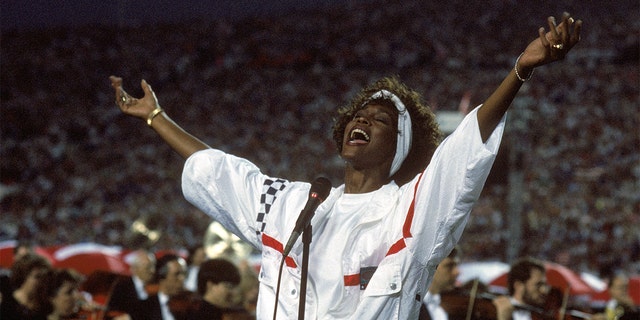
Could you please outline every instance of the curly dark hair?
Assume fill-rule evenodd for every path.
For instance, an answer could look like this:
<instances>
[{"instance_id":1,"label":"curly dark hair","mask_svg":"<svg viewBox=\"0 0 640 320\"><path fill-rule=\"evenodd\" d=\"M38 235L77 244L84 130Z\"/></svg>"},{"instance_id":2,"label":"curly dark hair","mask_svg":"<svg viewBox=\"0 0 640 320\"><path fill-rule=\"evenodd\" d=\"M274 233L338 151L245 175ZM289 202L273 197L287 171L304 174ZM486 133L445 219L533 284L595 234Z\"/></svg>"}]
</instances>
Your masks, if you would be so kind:
<instances>
[{"instance_id":1,"label":"curly dark hair","mask_svg":"<svg viewBox=\"0 0 640 320\"><path fill-rule=\"evenodd\" d=\"M412 179L427 166L436 148L442 140L443 135L440 130L434 114L429 107L424 105L420 94L406 86L395 76L383 78L362 89L352 100L349 104L340 108L333 127L333 136L339 154L341 154L345 127L353 118L356 112L364 108L366 104L374 101L381 104L394 106L392 102L383 98L381 99L370 100L371 95L383 89L394 93L403 103L409 112L412 123L412 144L408 155L401 167L391 178L399 185L405 184Z\"/></svg>"}]
</instances>

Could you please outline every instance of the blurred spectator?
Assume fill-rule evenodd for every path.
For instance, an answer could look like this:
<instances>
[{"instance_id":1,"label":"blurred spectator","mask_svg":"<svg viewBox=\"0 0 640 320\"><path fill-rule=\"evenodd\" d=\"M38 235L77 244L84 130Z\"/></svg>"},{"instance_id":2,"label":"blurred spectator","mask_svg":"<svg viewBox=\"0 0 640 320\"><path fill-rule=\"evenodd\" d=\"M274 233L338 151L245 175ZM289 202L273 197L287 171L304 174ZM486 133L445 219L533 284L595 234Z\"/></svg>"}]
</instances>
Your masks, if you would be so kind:
<instances>
[{"instance_id":1,"label":"blurred spectator","mask_svg":"<svg viewBox=\"0 0 640 320\"><path fill-rule=\"evenodd\" d=\"M201 266L198 275L198 285L197 291L203 300L199 307L190 318L196 320L222 320L225 313L232 313L234 305L233 299L234 295L233 290L240 284L241 276L238 267L228 260L221 258L217 258L204 261ZM244 310L236 310L239 312Z\"/></svg>"},{"instance_id":2,"label":"blurred spectator","mask_svg":"<svg viewBox=\"0 0 640 320\"><path fill-rule=\"evenodd\" d=\"M70 269L52 269L43 274L38 284L37 297L39 307L39 312L42 318L50 320L71 319L80 319L79 312L84 299L79 289L81 284L84 280L83 276L74 270Z\"/></svg>"},{"instance_id":3,"label":"blurred spectator","mask_svg":"<svg viewBox=\"0 0 640 320\"><path fill-rule=\"evenodd\" d=\"M629 294L629 279L627 275L623 273L616 273L608 280L608 288L611 299L607 303L605 310L605 313L608 320L621 319L621 320L628 319L640 319L640 311Z\"/></svg>"},{"instance_id":4,"label":"blurred spectator","mask_svg":"<svg viewBox=\"0 0 640 320\"><path fill-rule=\"evenodd\" d=\"M172 254L165 254L157 260L155 278L158 285L158 289L157 293L150 295L145 304L146 308L144 310L145 315L144 319L155 320L177 320L174 314L171 312L169 303L171 298L184 292L184 282L186 275L186 261L178 255Z\"/></svg>"},{"instance_id":5,"label":"blurred spectator","mask_svg":"<svg viewBox=\"0 0 640 320\"><path fill-rule=\"evenodd\" d=\"M2 296L6 296L11 294L13 290L10 283L11 270L2 268L0 271L0 305L2 302ZM12 265L19 260L24 256L28 254L35 254L34 248L31 244L24 242L19 242L14 246L13 250Z\"/></svg>"},{"instance_id":6,"label":"blurred spectator","mask_svg":"<svg viewBox=\"0 0 640 320\"><path fill-rule=\"evenodd\" d=\"M494 301L497 311L497 320L530 320L536 318L536 310L538 316L542 315L545 305L549 288L546 279L546 270L543 263L538 260L530 258L521 258L512 264L508 276L508 284L509 296L505 296L497 297Z\"/></svg>"},{"instance_id":7,"label":"blurred spectator","mask_svg":"<svg viewBox=\"0 0 640 320\"><path fill-rule=\"evenodd\" d=\"M446 311L441 305L441 293L453 290L455 287L457 278L461 272L458 267L460 260L458 253L458 248L454 248L449 255L440 262L437 267L428 291L423 299L423 305L420 311L420 320L424 320L428 319L435 320L447 320L449 317Z\"/></svg>"},{"instance_id":8,"label":"blurred spectator","mask_svg":"<svg viewBox=\"0 0 640 320\"><path fill-rule=\"evenodd\" d=\"M146 315L142 306L145 304L149 296L148 287L154 279L156 259L154 255L145 249L140 249L131 254L130 268L131 276L119 279L111 290L107 304L108 310L113 311L120 311L129 314L132 320L145 319Z\"/></svg>"},{"instance_id":9,"label":"blurred spectator","mask_svg":"<svg viewBox=\"0 0 640 320\"><path fill-rule=\"evenodd\" d=\"M10 278L11 290L2 294L2 302L0 305L0 319L7 320L24 320L35 319L40 306L37 299L38 287L38 283L42 281L42 277L51 269L50 263L42 256L35 254L27 254L23 256L12 265Z\"/></svg>"},{"instance_id":10,"label":"blurred spectator","mask_svg":"<svg viewBox=\"0 0 640 320\"><path fill-rule=\"evenodd\" d=\"M187 264L188 267L187 272L187 276L185 282L185 288L190 291L195 292L197 291L197 279L200 266L207 258L204 247L201 245L191 247L188 251Z\"/></svg>"},{"instance_id":11,"label":"blurred spectator","mask_svg":"<svg viewBox=\"0 0 640 320\"><path fill-rule=\"evenodd\" d=\"M34 254L36 253L34 248L32 244L24 242L20 242L14 247L13 252L13 258L14 262L18 260L24 256L28 254Z\"/></svg>"},{"instance_id":12,"label":"blurred spectator","mask_svg":"<svg viewBox=\"0 0 640 320\"><path fill-rule=\"evenodd\" d=\"M235 304L244 308L249 314L255 318L256 314L256 309L259 290L259 281L257 273L252 268L246 260L241 262L238 267L240 271L241 278L237 293L238 295Z\"/></svg>"}]
</instances>

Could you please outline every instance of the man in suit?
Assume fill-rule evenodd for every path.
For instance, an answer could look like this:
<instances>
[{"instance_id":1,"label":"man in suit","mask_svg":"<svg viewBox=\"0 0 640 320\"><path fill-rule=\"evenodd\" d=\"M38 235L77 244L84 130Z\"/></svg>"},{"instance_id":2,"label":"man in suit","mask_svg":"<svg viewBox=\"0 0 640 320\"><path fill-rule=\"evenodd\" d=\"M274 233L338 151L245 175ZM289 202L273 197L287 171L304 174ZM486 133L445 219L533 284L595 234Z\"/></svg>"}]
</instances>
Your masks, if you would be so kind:
<instances>
[{"instance_id":1,"label":"man in suit","mask_svg":"<svg viewBox=\"0 0 640 320\"><path fill-rule=\"evenodd\" d=\"M108 302L108 310L124 312L130 315L133 320L139 320L145 318L142 305L147 300L149 295L146 288L154 280L156 259L154 255L146 250L142 249L136 251L131 254L130 269L132 275L130 277L122 278L116 282L111 292Z\"/></svg>"},{"instance_id":2,"label":"man in suit","mask_svg":"<svg viewBox=\"0 0 640 320\"><path fill-rule=\"evenodd\" d=\"M177 320L175 315L170 311L169 302L171 298L185 291L184 284L186 277L187 268L186 261L180 256L173 254L166 254L158 259L156 265L156 274L155 278L158 285L158 290L156 294L150 295L146 303L146 319L153 320Z\"/></svg>"}]
</instances>

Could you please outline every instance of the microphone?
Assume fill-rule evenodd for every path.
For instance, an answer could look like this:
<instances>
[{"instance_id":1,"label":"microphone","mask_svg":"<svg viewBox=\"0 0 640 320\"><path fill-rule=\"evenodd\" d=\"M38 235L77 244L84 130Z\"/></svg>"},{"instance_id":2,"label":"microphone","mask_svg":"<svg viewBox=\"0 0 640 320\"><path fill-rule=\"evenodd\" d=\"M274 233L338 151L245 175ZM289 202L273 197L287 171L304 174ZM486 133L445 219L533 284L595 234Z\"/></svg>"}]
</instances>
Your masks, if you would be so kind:
<instances>
[{"instance_id":1,"label":"microphone","mask_svg":"<svg viewBox=\"0 0 640 320\"><path fill-rule=\"evenodd\" d=\"M307 202L300 214L290 237L283 251L283 256L287 256L292 248L297 239L308 225L309 225L317 207L324 201L331 191L331 183L327 178L321 177L317 177L313 182L310 189Z\"/></svg>"}]
</instances>

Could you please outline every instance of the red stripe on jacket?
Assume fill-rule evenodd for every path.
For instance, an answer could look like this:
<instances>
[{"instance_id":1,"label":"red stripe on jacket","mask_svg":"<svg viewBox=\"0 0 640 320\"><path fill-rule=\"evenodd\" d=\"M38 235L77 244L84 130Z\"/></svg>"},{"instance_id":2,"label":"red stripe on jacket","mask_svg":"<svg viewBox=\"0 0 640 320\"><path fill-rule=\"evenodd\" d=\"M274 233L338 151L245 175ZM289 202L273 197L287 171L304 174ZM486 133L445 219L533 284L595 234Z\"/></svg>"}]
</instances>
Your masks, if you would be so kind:
<instances>
[{"instance_id":1,"label":"red stripe on jacket","mask_svg":"<svg viewBox=\"0 0 640 320\"><path fill-rule=\"evenodd\" d=\"M270 247L281 253L283 253L283 249L284 247L282 243L281 243L277 240L276 239L269 236L264 233L262 233L262 242L264 246ZM295 268L297 267L297 265L293 259L291 257L287 256L286 258L285 256L285 263L288 267Z\"/></svg>"}]
</instances>

